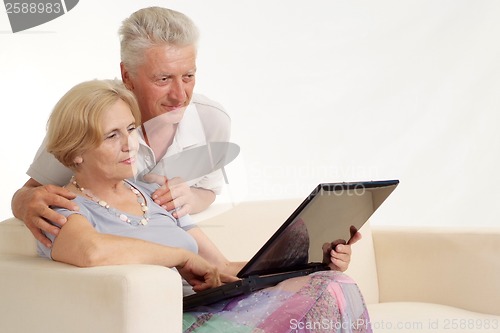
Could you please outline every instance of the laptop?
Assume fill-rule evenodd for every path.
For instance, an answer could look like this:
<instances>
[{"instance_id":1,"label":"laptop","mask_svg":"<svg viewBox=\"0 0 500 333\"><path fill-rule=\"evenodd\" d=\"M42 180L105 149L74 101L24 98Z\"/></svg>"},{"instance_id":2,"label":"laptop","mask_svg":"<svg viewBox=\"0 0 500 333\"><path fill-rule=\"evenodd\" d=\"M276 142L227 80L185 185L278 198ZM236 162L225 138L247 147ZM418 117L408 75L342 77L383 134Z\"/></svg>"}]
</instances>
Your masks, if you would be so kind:
<instances>
[{"instance_id":1,"label":"laptop","mask_svg":"<svg viewBox=\"0 0 500 333\"><path fill-rule=\"evenodd\" d=\"M339 183L327 183L319 184L305 199L252 258L247 263L237 275L241 280L183 297L183 311L188 311L226 299L250 293L268 287L273 286L286 279L310 274L314 272L331 269L323 261L323 244L334 246L341 244L346 244L387 198L399 184L399 180L385 180L379 181Z\"/></svg>"}]
</instances>

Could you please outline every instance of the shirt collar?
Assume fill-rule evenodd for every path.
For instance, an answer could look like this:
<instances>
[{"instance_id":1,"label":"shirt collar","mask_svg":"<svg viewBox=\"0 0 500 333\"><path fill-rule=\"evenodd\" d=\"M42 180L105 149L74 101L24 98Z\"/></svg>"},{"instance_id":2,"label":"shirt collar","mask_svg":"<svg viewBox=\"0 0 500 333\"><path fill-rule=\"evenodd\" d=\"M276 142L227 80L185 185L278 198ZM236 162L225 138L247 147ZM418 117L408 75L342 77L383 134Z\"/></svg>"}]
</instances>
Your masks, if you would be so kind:
<instances>
[{"instance_id":1,"label":"shirt collar","mask_svg":"<svg viewBox=\"0 0 500 333\"><path fill-rule=\"evenodd\" d=\"M179 123L174 139L173 145L167 150L167 155L171 155L171 148L175 147L175 153L191 147L202 145L206 144L206 138L203 126L201 120L194 104L190 104L186 109L182 119Z\"/></svg>"}]
</instances>

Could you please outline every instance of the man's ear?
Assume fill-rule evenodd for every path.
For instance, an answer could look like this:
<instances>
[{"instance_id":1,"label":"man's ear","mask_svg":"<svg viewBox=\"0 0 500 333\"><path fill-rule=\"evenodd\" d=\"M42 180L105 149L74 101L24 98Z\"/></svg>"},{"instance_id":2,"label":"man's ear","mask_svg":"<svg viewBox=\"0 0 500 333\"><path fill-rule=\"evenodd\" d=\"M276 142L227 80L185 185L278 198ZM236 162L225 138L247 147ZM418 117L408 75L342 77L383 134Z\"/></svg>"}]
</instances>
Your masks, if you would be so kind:
<instances>
[{"instance_id":1,"label":"man's ear","mask_svg":"<svg viewBox=\"0 0 500 333\"><path fill-rule=\"evenodd\" d=\"M128 70L126 68L123 62L121 62L120 65L121 74L122 80L126 88L132 91L134 87L133 86L132 80L130 78L130 74Z\"/></svg>"}]
</instances>

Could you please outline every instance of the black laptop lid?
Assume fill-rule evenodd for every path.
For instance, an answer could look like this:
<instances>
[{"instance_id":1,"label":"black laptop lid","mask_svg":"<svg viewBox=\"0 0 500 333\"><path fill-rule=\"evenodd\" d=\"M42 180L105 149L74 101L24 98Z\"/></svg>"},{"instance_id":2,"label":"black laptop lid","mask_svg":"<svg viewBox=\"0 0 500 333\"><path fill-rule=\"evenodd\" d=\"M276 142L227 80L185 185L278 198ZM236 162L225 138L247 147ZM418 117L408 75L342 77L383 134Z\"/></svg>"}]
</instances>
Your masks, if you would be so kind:
<instances>
[{"instance_id":1,"label":"black laptop lid","mask_svg":"<svg viewBox=\"0 0 500 333\"><path fill-rule=\"evenodd\" d=\"M319 184L257 253L243 268L237 276L241 278L259 274L270 274L304 267L313 262L321 262L323 257L322 245L333 241L337 244L347 242L350 238L371 216L399 184L399 180L388 180L386 181L379 181L344 183L333 183Z\"/></svg>"}]
</instances>

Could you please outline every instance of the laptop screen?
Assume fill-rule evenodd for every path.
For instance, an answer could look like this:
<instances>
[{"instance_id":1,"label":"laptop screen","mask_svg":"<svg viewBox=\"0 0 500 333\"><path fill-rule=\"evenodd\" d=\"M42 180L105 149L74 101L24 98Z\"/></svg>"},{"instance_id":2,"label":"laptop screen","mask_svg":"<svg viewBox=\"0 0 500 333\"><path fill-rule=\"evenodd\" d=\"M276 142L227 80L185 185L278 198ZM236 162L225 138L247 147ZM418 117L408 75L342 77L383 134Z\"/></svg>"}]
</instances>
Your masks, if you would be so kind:
<instances>
[{"instance_id":1,"label":"laptop screen","mask_svg":"<svg viewBox=\"0 0 500 333\"><path fill-rule=\"evenodd\" d=\"M323 245L332 243L336 244L347 243L351 237L369 218L392 192L398 184L399 180L390 180L388 181L379 181L348 183L333 183L319 184L239 273L238 277L246 277L259 274L270 274L302 268L313 262L323 262Z\"/></svg>"}]
</instances>

